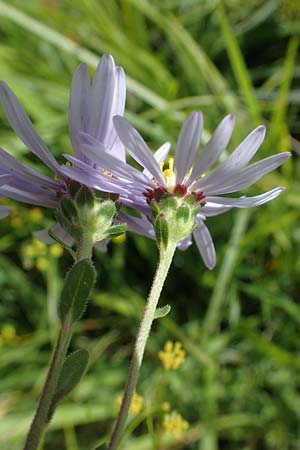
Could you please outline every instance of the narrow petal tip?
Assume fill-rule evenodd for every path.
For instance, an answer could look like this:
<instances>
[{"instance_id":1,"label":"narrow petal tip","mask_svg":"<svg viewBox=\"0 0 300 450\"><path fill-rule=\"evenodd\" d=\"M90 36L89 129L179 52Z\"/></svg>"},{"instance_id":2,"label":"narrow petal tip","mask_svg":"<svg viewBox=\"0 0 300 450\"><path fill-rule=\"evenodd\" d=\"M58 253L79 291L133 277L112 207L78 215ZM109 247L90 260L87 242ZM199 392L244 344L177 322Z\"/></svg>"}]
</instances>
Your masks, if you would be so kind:
<instances>
[{"instance_id":1,"label":"narrow petal tip","mask_svg":"<svg viewBox=\"0 0 300 450\"><path fill-rule=\"evenodd\" d=\"M99 63L99 66L103 64L111 65L111 66L115 67L114 57L113 59L112 55L108 54L104 54L101 59Z\"/></svg>"},{"instance_id":2,"label":"narrow petal tip","mask_svg":"<svg viewBox=\"0 0 300 450\"><path fill-rule=\"evenodd\" d=\"M0 81L0 98L2 99L7 93L8 91L10 94L11 90L7 84L3 81Z\"/></svg>"},{"instance_id":3,"label":"narrow petal tip","mask_svg":"<svg viewBox=\"0 0 300 450\"><path fill-rule=\"evenodd\" d=\"M226 116L225 116L223 120L222 119L221 123L226 124L232 128L233 128L235 124L236 116L234 114L230 114Z\"/></svg>"},{"instance_id":4,"label":"narrow petal tip","mask_svg":"<svg viewBox=\"0 0 300 450\"><path fill-rule=\"evenodd\" d=\"M266 126L264 125L260 125L253 131L255 132L260 134L260 133L265 135L266 131Z\"/></svg>"}]
</instances>

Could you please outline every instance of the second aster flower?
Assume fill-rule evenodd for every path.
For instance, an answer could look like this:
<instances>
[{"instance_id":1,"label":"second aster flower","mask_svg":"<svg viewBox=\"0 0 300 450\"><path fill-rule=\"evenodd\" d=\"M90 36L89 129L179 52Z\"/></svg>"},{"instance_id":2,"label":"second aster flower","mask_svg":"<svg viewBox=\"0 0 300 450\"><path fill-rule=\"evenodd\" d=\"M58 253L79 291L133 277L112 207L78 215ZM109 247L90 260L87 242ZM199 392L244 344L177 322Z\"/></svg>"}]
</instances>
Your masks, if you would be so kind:
<instances>
[{"instance_id":1,"label":"second aster flower","mask_svg":"<svg viewBox=\"0 0 300 450\"><path fill-rule=\"evenodd\" d=\"M127 205L130 199L131 205L142 213L141 219L127 218L128 228L151 237L155 234L152 225L158 217L163 218L170 205L181 208L180 217L187 217L181 206L193 206L192 215L187 216L194 221L181 229L181 238L177 232L174 238L178 239L178 248L187 248L191 243L191 233L207 267L211 270L215 265L216 259L214 245L210 234L204 222L206 218L220 214L234 207L243 208L258 206L275 198L283 191L284 187L278 187L254 197L227 198L221 195L236 192L250 186L266 174L282 165L291 155L287 152L279 153L248 165L265 138L265 126L260 126L251 132L223 163L214 170L210 171L226 148L234 128L234 115L229 115L223 119L202 151L199 157L196 156L200 142L203 126L203 118L201 112L192 112L181 129L176 147L174 159L170 157L167 163L164 162L168 149L164 148L153 154L141 136L126 120L119 116L114 117L114 124L119 137L131 156L144 168L143 173L120 160L100 151L97 145L86 138L84 146L85 152L93 162L102 168L101 178L104 183L109 173L112 178L112 183L117 187L127 185L127 193L123 197ZM175 225L169 228L174 236L176 229ZM95 187L101 189L101 179ZM83 173L88 168L81 166Z\"/></svg>"}]
</instances>

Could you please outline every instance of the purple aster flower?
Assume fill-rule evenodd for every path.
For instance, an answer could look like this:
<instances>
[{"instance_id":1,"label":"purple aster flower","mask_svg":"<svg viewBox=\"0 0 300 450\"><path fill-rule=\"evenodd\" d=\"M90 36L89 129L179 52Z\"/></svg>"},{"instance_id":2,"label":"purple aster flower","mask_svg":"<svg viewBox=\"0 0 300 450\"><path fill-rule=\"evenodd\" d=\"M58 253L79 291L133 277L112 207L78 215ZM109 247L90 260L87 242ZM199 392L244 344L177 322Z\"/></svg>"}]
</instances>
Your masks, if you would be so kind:
<instances>
[{"instance_id":1,"label":"purple aster flower","mask_svg":"<svg viewBox=\"0 0 300 450\"><path fill-rule=\"evenodd\" d=\"M88 164L92 163L84 153L79 140L80 133L85 132L97 145L101 145L106 151L123 160L125 154L124 147L117 135L112 122L114 114L122 115L124 111L126 91L125 76L123 69L115 66L112 56L104 55L101 60L96 71L93 82L91 83L87 66L83 64L79 66L74 75L70 92L69 121L70 136L76 157ZM28 116L15 95L5 83L0 82L0 98L3 108L12 127L16 133L32 153L40 159L55 175L55 180L22 163L0 148L0 176L10 173L10 181L0 187L0 195L19 201L35 205L53 208L57 208L59 199L68 189L70 180L35 130ZM110 184L109 180L105 186L108 192ZM88 178L82 182L88 184Z\"/></svg>"},{"instance_id":2,"label":"purple aster flower","mask_svg":"<svg viewBox=\"0 0 300 450\"><path fill-rule=\"evenodd\" d=\"M214 170L210 171L226 148L234 128L234 115L229 115L223 119L198 157L196 155L200 142L203 126L203 118L201 112L193 112L187 119L181 129L176 147L174 159L170 157L167 164L163 162L169 149L164 148L153 155L141 136L126 120L119 116L114 118L114 125L121 140L131 156L144 168L143 172L104 152L90 139L86 135L82 135L83 147L87 156L98 166L102 168L102 173L95 168L89 169L87 165L70 158L78 167L69 169L71 174L73 169L83 177L84 173L88 174L93 188L102 189L101 182L105 183L107 178L111 178L111 188L117 192L127 184L127 193L121 195L122 202L139 210L143 214L141 218L127 217L128 228L151 237L155 237L151 222L151 203L169 196L187 198L193 196L199 208L192 233L194 240L207 267L211 269L215 266L216 259L214 245L210 234L204 222L206 218L223 213L234 207L239 208L254 207L265 203L277 197L285 188L279 187L254 197L227 198L221 195L236 192L252 185L264 175L280 166L290 157L290 153L286 152L271 156L254 163L247 165L262 143L265 136L265 126L260 126L251 132L223 163ZM190 235L177 244L183 250L193 242Z\"/></svg>"}]
</instances>

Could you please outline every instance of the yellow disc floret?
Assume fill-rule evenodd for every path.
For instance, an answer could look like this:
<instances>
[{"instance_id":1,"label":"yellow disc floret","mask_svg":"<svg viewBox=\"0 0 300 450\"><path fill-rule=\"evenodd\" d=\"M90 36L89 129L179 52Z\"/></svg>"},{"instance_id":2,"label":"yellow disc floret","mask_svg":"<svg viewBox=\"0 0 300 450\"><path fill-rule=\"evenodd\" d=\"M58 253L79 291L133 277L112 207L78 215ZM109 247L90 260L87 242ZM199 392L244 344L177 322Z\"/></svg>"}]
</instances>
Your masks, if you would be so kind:
<instances>
[{"instance_id":1,"label":"yellow disc floret","mask_svg":"<svg viewBox=\"0 0 300 450\"><path fill-rule=\"evenodd\" d=\"M169 192L172 192L176 184L176 176L174 170L174 158L172 157L171 156L168 160L168 168L167 168L163 170L164 166L165 166L165 162L160 163L160 167L163 175L166 181L167 187Z\"/></svg>"}]
</instances>

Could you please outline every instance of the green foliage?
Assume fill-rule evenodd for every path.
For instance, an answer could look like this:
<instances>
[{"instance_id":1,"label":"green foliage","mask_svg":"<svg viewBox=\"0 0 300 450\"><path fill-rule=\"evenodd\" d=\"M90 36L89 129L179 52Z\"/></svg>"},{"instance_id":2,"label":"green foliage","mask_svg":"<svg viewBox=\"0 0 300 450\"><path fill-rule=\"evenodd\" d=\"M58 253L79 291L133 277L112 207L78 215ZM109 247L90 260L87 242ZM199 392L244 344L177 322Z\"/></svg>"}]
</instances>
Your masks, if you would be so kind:
<instances>
[{"instance_id":1,"label":"green foliage","mask_svg":"<svg viewBox=\"0 0 300 450\"><path fill-rule=\"evenodd\" d=\"M219 121L228 113L235 113L237 124L228 150L231 151L260 120L269 127L266 140L257 158L285 150L293 149L294 157L281 169L264 177L249 193L256 194L278 185L286 185L286 190L276 201L250 211L235 211L207 220L217 248L217 268L212 272L206 271L196 248L177 253L160 304L171 303L172 313L154 324L138 389L144 400L142 411L130 419L127 434L132 433L123 449L138 450L168 449L293 450L299 448L299 425L300 381L299 377L300 269L299 109L299 2L292 0L225 0L221 3L201 0L42 0L38 1L0 0L0 78L6 81L19 97L41 135L55 156L63 163L62 154L71 151L67 122L68 95L72 75L79 62L86 62L93 72L103 52L112 52L118 65L123 65L128 76L127 117L141 132L154 150L167 139L174 143L183 120L194 109L204 112L204 144ZM113 239L106 253L95 253L95 264L99 275L84 320L77 324L74 345L90 352L90 368L83 380L58 407L45 438L44 450L90 450L102 447L117 412L116 396L122 392L134 337L156 265L157 251L154 242L129 234L123 242ZM0 316L0 447L4 450L19 450L32 417L59 324L57 309L65 272L72 262L69 255L49 259L48 267L42 271L36 266L28 268L21 257L34 231L50 226L53 222L52 212L10 203L14 214L0 223L0 283L1 293ZM10 128L1 111L0 146L41 171L48 172L28 151ZM167 340L181 341L187 355L184 364L176 371L164 371L157 356ZM162 406L166 401L191 425L179 440L166 433L162 424L167 413Z\"/></svg>"},{"instance_id":2,"label":"green foliage","mask_svg":"<svg viewBox=\"0 0 300 450\"><path fill-rule=\"evenodd\" d=\"M168 315L171 310L171 306L168 304L164 306L156 309L155 318L156 319L162 318Z\"/></svg>"},{"instance_id":3,"label":"green foliage","mask_svg":"<svg viewBox=\"0 0 300 450\"><path fill-rule=\"evenodd\" d=\"M95 282L96 276L96 272L90 260L86 259L83 259L73 265L73 266L67 275L61 296L60 311L60 315L62 322L66 320L69 315L72 323L80 319L86 307L89 296Z\"/></svg>"},{"instance_id":4,"label":"green foliage","mask_svg":"<svg viewBox=\"0 0 300 450\"><path fill-rule=\"evenodd\" d=\"M62 399L70 393L76 386L79 382L83 376L86 370L89 360L89 354L87 350L82 349L74 352L67 357L64 363L58 380L54 397L55 398L54 402L56 403Z\"/></svg>"}]
</instances>

